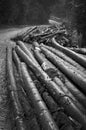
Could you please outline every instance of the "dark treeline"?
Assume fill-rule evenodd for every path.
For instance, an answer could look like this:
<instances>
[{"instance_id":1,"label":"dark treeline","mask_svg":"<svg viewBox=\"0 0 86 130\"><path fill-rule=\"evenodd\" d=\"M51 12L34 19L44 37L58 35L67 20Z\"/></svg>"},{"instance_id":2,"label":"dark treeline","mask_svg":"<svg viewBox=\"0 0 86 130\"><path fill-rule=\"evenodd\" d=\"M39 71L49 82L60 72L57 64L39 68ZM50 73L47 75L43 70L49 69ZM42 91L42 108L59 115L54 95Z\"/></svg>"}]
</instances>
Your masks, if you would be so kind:
<instances>
[{"instance_id":1,"label":"dark treeline","mask_svg":"<svg viewBox=\"0 0 86 130\"><path fill-rule=\"evenodd\" d=\"M46 24L50 15L53 15L58 17L65 18L65 21L74 26L77 28L78 32L80 32L84 35L83 36L84 41L86 37L86 30L85 32L86 22L86 0L53 0L0 0L0 25L5 24L15 25L16 24Z\"/></svg>"},{"instance_id":2,"label":"dark treeline","mask_svg":"<svg viewBox=\"0 0 86 130\"><path fill-rule=\"evenodd\" d=\"M0 22L4 24L8 23L9 24L41 24L46 23L49 16L50 10L49 8L53 3L54 5L56 0L51 0L51 2L48 0L45 1L45 2L42 0L0 0Z\"/></svg>"}]
</instances>

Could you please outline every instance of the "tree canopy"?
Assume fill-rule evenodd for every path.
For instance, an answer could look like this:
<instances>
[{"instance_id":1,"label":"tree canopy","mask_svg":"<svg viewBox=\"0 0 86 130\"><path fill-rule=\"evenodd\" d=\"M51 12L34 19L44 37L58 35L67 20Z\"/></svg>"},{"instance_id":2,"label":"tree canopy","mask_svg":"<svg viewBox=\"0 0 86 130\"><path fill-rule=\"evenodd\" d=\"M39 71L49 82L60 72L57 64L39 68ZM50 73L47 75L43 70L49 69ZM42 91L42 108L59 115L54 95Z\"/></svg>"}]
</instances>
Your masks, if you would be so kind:
<instances>
[{"instance_id":1,"label":"tree canopy","mask_svg":"<svg viewBox=\"0 0 86 130\"><path fill-rule=\"evenodd\" d=\"M12 24L10 25L19 24L46 24L50 15L55 15L53 16L64 18L77 28L77 30L83 34L84 38L86 37L86 33L85 29L86 25L86 0L53 0L45 0L47 1L41 0L0 0L0 24Z\"/></svg>"}]
</instances>

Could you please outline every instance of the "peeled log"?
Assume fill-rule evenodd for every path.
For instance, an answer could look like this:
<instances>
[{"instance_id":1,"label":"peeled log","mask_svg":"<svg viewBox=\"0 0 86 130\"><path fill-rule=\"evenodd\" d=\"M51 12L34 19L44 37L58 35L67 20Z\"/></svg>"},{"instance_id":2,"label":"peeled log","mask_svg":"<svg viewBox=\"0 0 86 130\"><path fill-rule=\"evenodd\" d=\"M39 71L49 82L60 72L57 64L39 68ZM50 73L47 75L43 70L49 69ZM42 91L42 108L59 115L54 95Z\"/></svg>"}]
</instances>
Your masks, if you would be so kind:
<instances>
[{"instance_id":1,"label":"peeled log","mask_svg":"<svg viewBox=\"0 0 86 130\"><path fill-rule=\"evenodd\" d=\"M17 44L18 45L19 45L22 50L31 58L31 61L32 59L34 63L38 64L31 52L30 52L22 41L18 41Z\"/></svg>"},{"instance_id":2,"label":"peeled log","mask_svg":"<svg viewBox=\"0 0 86 130\"><path fill-rule=\"evenodd\" d=\"M50 80L49 76L43 71L40 65L36 64L30 59L26 53L24 53L24 51L18 46L16 46L15 51L16 49L16 54L17 52L18 56L20 56L25 63L33 70L31 71L34 71L37 77L38 77L42 80L43 79L48 80L46 79Z\"/></svg>"},{"instance_id":3,"label":"peeled log","mask_svg":"<svg viewBox=\"0 0 86 130\"><path fill-rule=\"evenodd\" d=\"M25 34L22 36L22 40L24 41L28 41L29 37L29 33L30 34L37 29L37 26L33 26L35 27L31 28L31 30L27 30Z\"/></svg>"},{"instance_id":4,"label":"peeled log","mask_svg":"<svg viewBox=\"0 0 86 130\"><path fill-rule=\"evenodd\" d=\"M12 100L13 108L14 106L14 111L15 113L14 114L17 127L18 130L26 130L25 125L23 121L23 113L21 105L19 101L18 95L17 91L19 91L17 88L15 80L13 73L12 57L12 47L9 47L8 45L7 52L7 65L8 75L10 82L10 86L9 84L8 88L10 92L10 95Z\"/></svg>"},{"instance_id":5,"label":"peeled log","mask_svg":"<svg viewBox=\"0 0 86 130\"><path fill-rule=\"evenodd\" d=\"M56 55L58 58L60 62L61 62L70 69L74 71L75 72L79 73L83 78L86 78L86 76L85 72L86 74L85 70L86 72L85 68L81 67L81 70L80 69L76 69L78 68L76 67L70 63L71 62L73 61L71 61L72 59L71 58L67 59L69 58L64 56L66 55L62 54L59 50L56 54ZM42 43L41 47L42 45L45 49L46 48ZM70 62L68 62L66 61L69 60ZM83 69L83 72L81 71ZM49 50L49 49L48 48L48 50ZM51 52L52 52L52 51L51 50ZM73 63L74 63L75 62L73 62Z\"/></svg>"},{"instance_id":6,"label":"peeled log","mask_svg":"<svg viewBox=\"0 0 86 130\"><path fill-rule=\"evenodd\" d=\"M21 66L19 58L16 53L14 49L12 52L12 57L14 62L15 62L17 70L21 78Z\"/></svg>"},{"instance_id":7,"label":"peeled log","mask_svg":"<svg viewBox=\"0 0 86 130\"><path fill-rule=\"evenodd\" d=\"M27 115L29 115L29 112L31 108L25 96L27 96L23 93L25 92L20 92L22 93L19 92L21 96L20 95L20 100L24 110ZM20 76L21 79L21 64L20 60L15 51L14 49L13 52L13 59L15 63L17 69ZM24 84L23 83L23 85L24 85ZM22 88L21 87L21 89L22 89Z\"/></svg>"},{"instance_id":8,"label":"peeled log","mask_svg":"<svg viewBox=\"0 0 86 130\"><path fill-rule=\"evenodd\" d=\"M30 76L27 69L25 64L23 62L21 65L22 69L20 70L22 70L22 74L24 81L25 85L24 88L26 91L28 95L32 102L32 104L34 107L39 120L41 125L44 130L59 130L59 129L56 125L51 116L47 108L40 95L37 89Z\"/></svg>"},{"instance_id":9,"label":"peeled log","mask_svg":"<svg viewBox=\"0 0 86 130\"><path fill-rule=\"evenodd\" d=\"M72 99L72 100L80 110L81 112L82 110L83 114L86 114L86 110L85 109L74 96L68 89L64 83L63 85L63 82L57 77L56 76L53 80L62 90L68 97Z\"/></svg>"},{"instance_id":10,"label":"peeled log","mask_svg":"<svg viewBox=\"0 0 86 130\"><path fill-rule=\"evenodd\" d=\"M59 34L64 34L65 32L65 30L58 30L50 34L43 37L42 36L40 42L42 42L47 39L50 38L51 38Z\"/></svg>"},{"instance_id":11,"label":"peeled log","mask_svg":"<svg viewBox=\"0 0 86 130\"><path fill-rule=\"evenodd\" d=\"M80 103L86 108L86 97L76 86L72 83L71 82L66 76L62 74L63 73L58 70L59 74L62 75L62 76L64 80L64 82L62 81L64 84L64 86L65 84L68 89ZM56 53L58 53L55 49L51 47L45 46L44 44L40 45L43 46L52 52ZM71 63L73 62L72 60ZM53 51L55 50L55 52ZM65 60L66 60L66 59L65 58ZM77 66L77 63L76 64Z\"/></svg>"},{"instance_id":12,"label":"peeled log","mask_svg":"<svg viewBox=\"0 0 86 130\"><path fill-rule=\"evenodd\" d=\"M57 76L60 77L58 83L61 83L61 84L64 88L64 85L74 96L86 109L86 96L73 84L62 72L58 70L59 75ZM56 76L56 78L57 78L57 77ZM55 79L55 78L54 77L54 79ZM66 91L66 90L65 89L65 91ZM59 81L60 81L60 82L59 82Z\"/></svg>"},{"instance_id":13,"label":"peeled log","mask_svg":"<svg viewBox=\"0 0 86 130\"><path fill-rule=\"evenodd\" d=\"M69 81L67 77L65 79L65 84L66 86L69 90L76 98L86 109L86 97L74 84Z\"/></svg>"},{"instance_id":14,"label":"peeled log","mask_svg":"<svg viewBox=\"0 0 86 130\"><path fill-rule=\"evenodd\" d=\"M43 54L38 51L40 50L34 50L34 55L36 59L39 63L44 71L52 78L56 76L57 74L57 70L52 63L47 60Z\"/></svg>"},{"instance_id":15,"label":"peeled log","mask_svg":"<svg viewBox=\"0 0 86 130\"><path fill-rule=\"evenodd\" d=\"M21 90L22 91L18 93L21 95L20 98L21 103L26 114L29 115L29 112L31 108L26 98L25 92L23 91L22 90L23 88L21 86ZM14 49L12 53L13 53L13 59L15 63L17 69L21 80L21 77L22 79L21 70L21 63L19 58L15 51ZM21 82L22 82L23 81L21 81ZM23 85L24 85L24 84L23 83Z\"/></svg>"},{"instance_id":16,"label":"peeled log","mask_svg":"<svg viewBox=\"0 0 86 130\"><path fill-rule=\"evenodd\" d=\"M62 57L62 54L60 58L57 54L56 56L57 56L59 61L61 62L67 67L71 70L72 70L77 73L79 74L84 78L86 78L86 76L82 71L78 69L74 66L67 62L68 61L63 59L64 54ZM61 53L60 51L60 53L58 52L60 55ZM43 47L44 47L44 46L43 45Z\"/></svg>"},{"instance_id":17,"label":"peeled log","mask_svg":"<svg viewBox=\"0 0 86 130\"><path fill-rule=\"evenodd\" d=\"M43 94L43 98L47 105L50 111L54 116L55 114L55 117L54 118L58 125L59 125L60 129L62 128L64 130L74 130L74 129L71 124L71 122L69 118L67 116L63 111L61 107L59 107L52 97L47 93L49 92L44 92Z\"/></svg>"},{"instance_id":18,"label":"peeled log","mask_svg":"<svg viewBox=\"0 0 86 130\"><path fill-rule=\"evenodd\" d=\"M76 84L77 84L80 89L85 93L86 93L86 79L81 76L80 74L69 68L63 63L60 61L59 57L58 57L54 54L50 52L50 51L43 47L41 47L42 52L43 52L50 61L56 65L56 67L57 67L67 76Z\"/></svg>"},{"instance_id":19,"label":"peeled log","mask_svg":"<svg viewBox=\"0 0 86 130\"><path fill-rule=\"evenodd\" d=\"M22 31L24 32L21 31L17 36L17 38L23 40L23 37L33 28L32 27L28 28L29 29Z\"/></svg>"},{"instance_id":20,"label":"peeled log","mask_svg":"<svg viewBox=\"0 0 86 130\"><path fill-rule=\"evenodd\" d=\"M57 69L58 72L57 73L59 73L57 74L58 76L60 75L62 77L62 79L64 79L64 82L63 81L61 81L61 78L60 81L61 81L60 83L61 83L62 86L64 86L65 85L66 88L63 87L65 89L67 88L74 96L86 108L86 98L85 95L73 83L72 84L70 80L68 80L68 78L66 76L62 74L62 72ZM64 90L67 91L67 90ZM58 75L58 74L60 74ZM44 45L43 45L44 46ZM59 83L59 82L58 82ZM62 82L62 83L61 82Z\"/></svg>"},{"instance_id":21,"label":"peeled log","mask_svg":"<svg viewBox=\"0 0 86 130\"><path fill-rule=\"evenodd\" d=\"M86 113L85 109L82 107L82 106L75 98L68 89L68 87L67 89L65 85L64 87L64 85L60 79L56 78L53 77L57 76L57 70L55 66L53 66L53 64L46 59L42 54L42 52L41 54L38 50L34 50L34 55L43 69L49 76L49 77L54 78L54 82L55 80L57 84L57 80L59 80L58 83L60 82L61 83L57 85L60 86L65 93L67 95L72 98L75 102L78 108L80 108L81 111L85 113ZM45 66L44 67L44 65L45 65Z\"/></svg>"},{"instance_id":22,"label":"peeled log","mask_svg":"<svg viewBox=\"0 0 86 130\"><path fill-rule=\"evenodd\" d=\"M79 55L71 50L70 50L67 48L60 45L56 42L55 38L52 38L52 46L53 46L57 49L61 51L66 54L66 55L70 57L77 62L86 68L86 59L83 57Z\"/></svg>"},{"instance_id":23,"label":"peeled log","mask_svg":"<svg viewBox=\"0 0 86 130\"><path fill-rule=\"evenodd\" d=\"M32 108L29 103L26 93L23 88L22 86L24 86L24 84L22 80L24 79L22 79L21 68L21 63L19 58L14 49L13 51L13 59L15 63L15 65L18 71L20 77L20 83L21 81L20 85L17 81L19 80L17 77L16 79L17 85L18 83L17 87L21 89L21 91L18 91L19 99L23 109L25 117L29 119L27 120L30 120L29 128L30 127L34 130L36 130L34 129L40 130L39 125L37 121L36 116L34 116L34 112ZM31 118L32 117L34 118Z\"/></svg>"},{"instance_id":24,"label":"peeled log","mask_svg":"<svg viewBox=\"0 0 86 130\"><path fill-rule=\"evenodd\" d=\"M56 122L60 129L63 128L63 130L66 130L64 129L69 130L73 130L75 128L77 128L77 125L79 128L80 125L75 123L74 121L73 124L75 124L75 127L74 128L73 128L71 124L72 122L70 120L68 116L67 118L67 115L63 112L63 108L57 105L57 104L54 100L49 94L45 88L43 86L45 85L42 84L37 80L32 79L37 82L34 82L37 88L41 94L41 95L43 98L43 99L48 107L50 111L51 112L53 117L54 117L55 122ZM44 88L44 91L41 91L42 88ZM32 78L34 75L35 74L32 74ZM35 78L37 79L36 76Z\"/></svg>"},{"instance_id":25,"label":"peeled log","mask_svg":"<svg viewBox=\"0 0 86 130\"><path fill-rule=\"evenodd\" d=\"M19 42L18 40L17 45L19 45L19 46L30 58L34 63L38 65L38 63L31 52L30 51L26 46L24 42L20 41Z\"/></svg>"},{"instance_id":26,"label":"peeled log","mask_svg":"<svg viewBox=\"0 0 86 130\"><path fill-rule=\"evenodd\" d=\"M37 26L33 26L35 27L32 27L28 29L27 28L27 32L26 30L24 34L23 32L23 37L25 37L25 36L30 34L28 33L31 33L35 28L36 30Z\"/></svg>"},{"instance_id":27,"label":"peeled log","mask_svg":"<svg viewBox=\"0 0 86 130\"><path fill-rule=\"evenodd\" d=\"M86 48L68 48L71 49L73 51L74 51L81 54L86 55Z\"/></svg>"},{"instance_id":28,"label":"peeled log","mask_svg":"<svg viewBox=\"0 0 86 130\"><path fill-rule=\"evenodd\" d=\"M63 59L65 61L66 61L75 67L77 68L75 69L82 71L84 75L85 73L86 75L86 69L79 64L75 61L62 52L52 47L42 44L40 45L42 46L49 50L55 54L59 57Z\"/></svg>"},{"instance_id":29,"label":"peeled log","mask_svg":"<svg viewBox=\"0 0 86 130\"><path fill-rule=\"evenodd\" d=\"M46 85L45 86L49 92L53 97L56 101L57 102L64 108L67 114L76 120L83 125L83 129L85 130L86 123L86 119L85 114L84 116L81 112L75 105L70 98L67 97L62 90L58 87L56 83L52 81L51 80L45 72L40 68L33 63L31 59L30 61L30 57L29 59L28 56L18 47L17 46L16 51L17 53L28 66L41 81L42 82Z\"/></svg>"}]
</instances>

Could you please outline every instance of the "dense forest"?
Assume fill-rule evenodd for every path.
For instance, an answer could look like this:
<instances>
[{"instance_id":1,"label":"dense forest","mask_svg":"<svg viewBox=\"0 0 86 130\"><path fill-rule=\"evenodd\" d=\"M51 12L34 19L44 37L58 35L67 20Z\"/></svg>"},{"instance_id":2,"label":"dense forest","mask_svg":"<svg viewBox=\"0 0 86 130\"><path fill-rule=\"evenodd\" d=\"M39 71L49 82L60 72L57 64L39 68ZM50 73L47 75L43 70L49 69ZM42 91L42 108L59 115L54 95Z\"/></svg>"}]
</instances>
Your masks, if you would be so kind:
<instances>
[{"instance_id":1,"label":"dense forest","mask_svg":"<svg viewBox=\"0 0 86 130\"><path fill-rule=\"evenodd\" d=\"M81 1L83 0L45 0L47 1L41 0L0 0L0 25L5 24L13 25L26 24L46 24L48 21L48 17L49 19L50 15L53 15L57 17L61 17L63 20L64 18L68 25L69 23L71 27L72 26L73 26L77 28L78 32L81 32L83 35L84 40L86 36L85 26L86 28L86 2L85 0Z\"/></svg>"}]
</instances>

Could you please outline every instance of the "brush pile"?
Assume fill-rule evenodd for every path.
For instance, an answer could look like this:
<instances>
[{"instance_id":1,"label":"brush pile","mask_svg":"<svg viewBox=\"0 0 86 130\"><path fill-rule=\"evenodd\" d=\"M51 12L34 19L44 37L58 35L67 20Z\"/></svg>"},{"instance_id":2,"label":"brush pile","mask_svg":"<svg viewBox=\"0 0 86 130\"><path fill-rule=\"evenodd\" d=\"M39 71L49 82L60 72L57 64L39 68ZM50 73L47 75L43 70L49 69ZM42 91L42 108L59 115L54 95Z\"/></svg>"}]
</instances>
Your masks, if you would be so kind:
<instances>
[{"instance_id":1,"label":"brush pile","mask_svg":"<svg viewBox=\"0 0 86 130\"><path fill-rule=\"evenodd\" d=\"M7 48L7 64L9 83L9 88L8 86L9 91L12 101L14 113L14 118L17 130L28 130L26 129L35 130L86 130L86 49L72 48L72 47L67 30L64 28L53 25L47 25L45 26L39 26L32 27L21 33L17 35L18 36L13 39L16 44L13 48L12 46ZM34 117L30 115L34 115Z\"/></svg>"}]
</instances>

